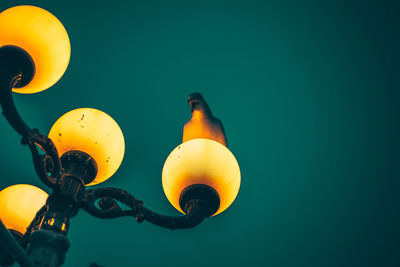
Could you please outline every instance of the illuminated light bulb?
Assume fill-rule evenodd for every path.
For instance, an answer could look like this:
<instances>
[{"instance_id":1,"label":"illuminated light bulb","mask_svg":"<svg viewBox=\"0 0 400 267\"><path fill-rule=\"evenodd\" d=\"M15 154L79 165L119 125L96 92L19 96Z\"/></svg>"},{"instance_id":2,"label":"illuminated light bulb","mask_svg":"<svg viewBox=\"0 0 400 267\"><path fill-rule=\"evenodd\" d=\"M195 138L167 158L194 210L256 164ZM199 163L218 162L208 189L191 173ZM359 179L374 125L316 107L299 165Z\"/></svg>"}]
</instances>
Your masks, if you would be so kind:
<instances>
[{"instance_id":1,"label":"illuminated light bulb","mask_svg":"<svg viewBox=\"0 0 400 267\"><path fill-rule=\"evenodd\" d=\"M234 156L227 147L214 140L206 139L193 139L183 143L174 149L168 157L164 165L162 173L162 183L165 194L172 205L179 211L183 212L179 204L179 199L183 190L189 186L197 184L203 184L211 187L216 190L220 198L220 206L214 216L226 210L232 204L238 193L241 179L239 166Z\"/></svg>"},{"instance_id":2,"label":"illuminated light bulb","mask_svg":"<svg viewBox=\"0 0 400 267\"><path fill-rule=\"evenodd\" d=\"M3 46L16 46L22 49L29 54L34 63L35 69L35 73L31 82L25 86L20 88L14 88L13 91L20 93L34 93L42 91L48 88L57 82L62 76L67 68L69 62L71 49L68 35L64 27L58 19L49 12L38 7L25 5L12 7L0 13L0 48Z\"/></svg>"},{"instance_id":3,"label":"illuminated light bulb","mask_svg":"<svg viewBox=\"0 0 400 267\"><path fill-rule=\"evenodd\" d=\"M6 228L15 230L23 234L25 233L27 228L30 224L39 210L45 205L48 195L46 192L34 186L25 184L18 184L6 188L0 191L0 218Z\"/></svg>"},{"instance_id":4,"label":"illuminated light bulb","mask_svg":"<svg viewBox=\"0 0 400 267\"><path fill-rule=\"evenodd\" d=\"M58 151L60 157L65 153L71 151L81 151L93 158L97 165L97 174L93 181L89 185L97 184L106 180L116 172L120 165L123 159L125 148L125 144L123 134L117 123L108 115L100 110L89 108L79 108L71 111L65 114L57 120L50 130L49 137L55 145Z\"/></svg>"}]
</instances>

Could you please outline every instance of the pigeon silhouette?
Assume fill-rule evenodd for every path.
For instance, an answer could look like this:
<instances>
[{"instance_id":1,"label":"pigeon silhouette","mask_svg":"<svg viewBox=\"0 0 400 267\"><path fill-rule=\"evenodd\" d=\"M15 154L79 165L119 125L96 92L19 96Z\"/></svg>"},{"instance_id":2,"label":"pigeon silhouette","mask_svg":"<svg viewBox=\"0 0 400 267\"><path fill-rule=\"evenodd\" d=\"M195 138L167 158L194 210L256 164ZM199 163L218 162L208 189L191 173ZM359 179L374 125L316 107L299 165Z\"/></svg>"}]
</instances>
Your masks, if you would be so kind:
<instances>
[{"instance_id":1,"label":"pigeon silhouette","mask_svg":"<svg viewBox=\"0 0 400 267\"><path fill-rule=\"evenodd\" d=\"M207 103L203 97L200 93L192 93L188 98L188 102L191 106L192 118L184 125L183 136L183 142L193 139L200 138L205 138L214 140L226 146L227 146L227 142L223 126L220 120L214 117Z\"/></svg>"}]
</instances>

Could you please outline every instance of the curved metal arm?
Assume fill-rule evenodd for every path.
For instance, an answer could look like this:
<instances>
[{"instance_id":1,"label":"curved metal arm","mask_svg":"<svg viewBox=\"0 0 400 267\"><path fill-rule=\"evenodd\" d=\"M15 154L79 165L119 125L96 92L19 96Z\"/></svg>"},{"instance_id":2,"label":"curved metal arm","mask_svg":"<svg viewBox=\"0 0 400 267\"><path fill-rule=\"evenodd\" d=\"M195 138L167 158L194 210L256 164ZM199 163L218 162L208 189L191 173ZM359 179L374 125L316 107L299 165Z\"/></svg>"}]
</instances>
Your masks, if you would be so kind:
<instances>
[{"instance_id":1,"label":"curved metal arm","mask_svg":"<svg viewBox=\"0 0 400 267\"><path fill-rule=\"evenodd\" d=\"M12 97L12 88L18 83L21 78L21 73L16 69L7 66L6 63L0 61L0 98L3 114L6 118L9 123L21 136L26 137L30 136L31 129L27 126L18 113Z\"/></svg>"},{"instance_id":2,"label":"curved metal arm","mask_svg":"<svg viewBox=\"0 0 400 267\"><path fill-rule=\"evenodd\" d=\"M148 221L156 225L173 230L176 229L182 229L191 228L196 226L202 222L208 215L208 210L203 204L200 200L191 200L189 203L188 211L187 215L176 217L161 215L150 210L146 208L143 209L144 218Z\"/></svg>"},{"instance_id":3,"label":"curved metal arm","mask_svg":"<svg viewBox=\"0 0 400 267\"><path fill-rule=\"evenodd\" d=\"M106 219L127 216L135 217L138 222L145 220L162 227L174 230L175 229L182 229L194 227L203 221L208 216L206 208L202 204L200 200L192 200L188 209L188 214L183 216L177 217L165 216L154 212L143 206L143 201L138 200L126 191L121 189L116 188L106 187L107 188L102 188L86 190L80 202L80 207L93 216ZM132 210L123 210L117 202L118 201L128 206ZM95 204L98 200L98 206Z\"/></svg>"},{"instance_id":4,"label":"curved metal arm","mask_svg":"<svg viewBox=\"0 0 400 267\"><path fill-rule=\"evenodd\" d=\"M50 139L42 134L36 129L32 129L23 121L16 108L12 95L12 88L16 86L21 80L22 76L20 70L5 60L0 57L0 102L4 115L9 123L22 137L22 144L28 145L32 153L35 169L39 177L47 186L54 187L62 172L61 165L57 150ZM39 152L38 147L46 154L42 156Z\"/></svg>"}]
</instances>

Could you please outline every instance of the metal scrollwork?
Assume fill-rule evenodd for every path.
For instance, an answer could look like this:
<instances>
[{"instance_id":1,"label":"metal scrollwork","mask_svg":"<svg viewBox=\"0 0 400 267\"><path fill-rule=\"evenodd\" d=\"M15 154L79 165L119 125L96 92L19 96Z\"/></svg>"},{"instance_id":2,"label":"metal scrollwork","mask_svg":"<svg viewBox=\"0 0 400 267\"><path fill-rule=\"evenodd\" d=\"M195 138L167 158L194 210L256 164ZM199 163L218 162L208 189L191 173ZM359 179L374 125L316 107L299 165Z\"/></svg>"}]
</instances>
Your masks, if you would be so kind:
<instances>
[{"instance_id":1,"label":"metal scrollwork","mask_svg":"<svg viewBox=\"0 0 400 267\"><path fill-rule=\"evenodd\" d=\"M28 243L29 237L32 232L38 229L47 211L47 207L45 204L36 214L34 218L30 224L27 228L27 229L23 236L21 237L20 244L25 248Z\"/></svg>"},{"instance_id":2,"label":"metal scrollwork","mask_svg":"<svg viewBox=\"0 0 400 267\"><path fill-rule=\"evenodd\" d=\"M86 190L83 197L80 202L80 206L90 214L93 216L101 218L114 218L126 216L130 216L135 217L138 222L142 222L144 218L143 211L143 202L135 198L126 191L121 189L115 188L108 187L104 188L101 188ZM128 206L131 210L123 210L118 203L118 201ZM98 204L96 205L97 200Z\"/></svg>"},{"instance_id":3,"label":"metal scrollwork","mask_svg":"<svg viewBox=\"0 0 400 267\"><path fill-rule=\"evenodd\" d=\"M61 176L63 171L60 160L57 150L52 141L48 137L41 134L37 129L33 129L28 137L23 137L22 143L28 145L31 151L36 172L43 183L50 187L55 187ZM44 153L45 154L40 153L39 149Z\"/></svg>"}]
</instances>

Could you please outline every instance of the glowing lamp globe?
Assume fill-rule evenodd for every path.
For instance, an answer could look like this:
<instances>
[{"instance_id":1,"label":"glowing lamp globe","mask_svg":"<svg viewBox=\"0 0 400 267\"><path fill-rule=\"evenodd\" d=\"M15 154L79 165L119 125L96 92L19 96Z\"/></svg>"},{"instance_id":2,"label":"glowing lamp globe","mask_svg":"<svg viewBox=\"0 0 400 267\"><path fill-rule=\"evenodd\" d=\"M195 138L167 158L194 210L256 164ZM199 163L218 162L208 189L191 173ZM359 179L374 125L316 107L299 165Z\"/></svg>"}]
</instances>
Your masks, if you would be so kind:
<instances>
[{"instance_id":1,"label":"glowing lamp globe","mask_svg":"<svg viewBox=\"0 0 400 267\"><path fill-rule=\"evenodd\" d=\"M184 189L192 185L200 184L209 186L216 190L220 199L220 206L214 216L226 210L232 204L238 193L241 179L239 166L234 156L229 149L220 143L210 139L193 139L183 143L174 149L168 157L164 165L162 173L162 181L163 189L170 203L178 210L183 213L179 203L180 197Z\"/></svg>"},{"instance_id":2,"label":"glowing lamp globe","mask_svg":"<svg viewBox=\"0 0 400 267\"><path fill-rule=\"evenodd\" d=\"M99 110L91 108L79 108L71 111L65 114L57 120L50 130L49 137L55 145L61 158L64 153L71 151L80 151L89 155L97 163L97 174L93 181L87 185L92 185L100 183L106 180L116 172L120 165L123 159L125 148L124 136L118 124L107 114Z\"/></svg>"},{"instance_id":3,"label":"glowing lamp globe","mask_svg":"<svg viewBox=\"0 0 400 267\"><path fill-rule=\"evenodd\" d=\"M25 233L27 228L34 218L37 212L45 205L48 195L46 192L34 186L25 184L18 184L6 188L0 191L0 218L6 228L15 230L23 234Z\"/></svg>"},{"instance_id":4,"label":"glowing lamp globe","mask_svg":"<svg viewBox=\"0 0 400 267\"><path fill-rule=\"evenodd\" d=\"M8 9L0 13L0 48L4 46L15 46L23 50L28 53L34 63L35 71L33 79L28 84L23 87L13 89L14 92L23 93L34 93L42 91L48 88L57 82L65 72L69 62L71 49L68 35L64 27L56 17L47 11L38 7L25 5L23 6L16 6Z\"/></svg>"}]
</instances>

